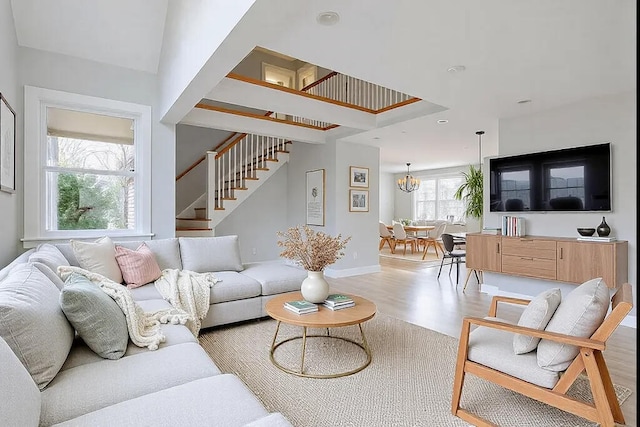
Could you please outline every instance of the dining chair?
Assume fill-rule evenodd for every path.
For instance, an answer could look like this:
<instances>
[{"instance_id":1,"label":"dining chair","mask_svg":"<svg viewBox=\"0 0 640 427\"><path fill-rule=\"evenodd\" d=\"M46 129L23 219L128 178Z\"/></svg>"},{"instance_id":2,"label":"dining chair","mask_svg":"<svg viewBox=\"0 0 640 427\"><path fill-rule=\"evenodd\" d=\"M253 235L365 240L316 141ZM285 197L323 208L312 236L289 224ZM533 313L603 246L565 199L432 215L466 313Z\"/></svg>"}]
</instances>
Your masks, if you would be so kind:
<instances>
[{"instance_id":1,"label":"dining chair","mask_svg":"<svg viewBox=\"0 0 640 427\"><path fill-rule=\"evenodd\" d=\"M409 244L411 248L411 252L414 253L417 245L417 238L410 236L408 236L405 230L403 225L397 223L393 225L393 233L396 244L404 244L403 255L406 255L407 244Z\"/></svg>"},{"instance_id":2,"label":"dining chair","mask_svg":"<svg viewBox=\"0 0 640 427\"><path fill-rule=\"evenodd\" d=\"M450 266L450 275L453 264L456 264L457 273L456 276L456 284L458 284L459 276L459 265L461 262L465 262L466 252L465 250L459 250L455 249L454 238L451 234L443 233L441 237L444 247L443 257L441 263L439 271L437 277L440 277L441 272L444 262L447 258L451 259Z\"/></svg>"},{"instance_id":3,"label":"dining chair","mask_svg":"<svg viewBox=\"0 0 640 427\"><path fill-rule=\"evenodd\" d=\"M437 257L439 258L438 252L439 248L444 255L444 249L440 243L441 237L445 230L447 225L447 221L438 221L434 224L435 228L429 231L427 236L422 236L418 237L418 249L421 245L424 246L423 255L422 259L424 260L426 256L428 250L432 245Z\"/></svg>"},{"instance_id":4,"label":"dining chair","mask_svg":"<svg viewBox=\"0 0 640 427\"><path fill-rule=\"evenodd\" d=\"M391 253L394 253L395 247L396 242L395 241L394 236L384 223L381 220L379 223L379 232L380 238L379 251L384 247L385 243L389 246Z\"/></svg>"}]
</instances>

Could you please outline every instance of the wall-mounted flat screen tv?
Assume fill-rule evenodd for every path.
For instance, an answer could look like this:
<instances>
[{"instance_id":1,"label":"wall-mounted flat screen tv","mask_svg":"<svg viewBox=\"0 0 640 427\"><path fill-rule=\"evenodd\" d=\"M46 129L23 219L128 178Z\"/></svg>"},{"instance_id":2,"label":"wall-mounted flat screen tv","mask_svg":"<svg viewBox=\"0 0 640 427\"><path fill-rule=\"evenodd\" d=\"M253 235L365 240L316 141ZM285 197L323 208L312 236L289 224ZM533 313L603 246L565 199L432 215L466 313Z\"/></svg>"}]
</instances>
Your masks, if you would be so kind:
<instances>
[{"instance_id":1,"label":"wall-mounted flat screen tv","mask_svg":"<svg viewBox=\"0 0 640 427\"><path fill-rule=\"evenodd\" d=\"M489 159L490 189L490 212L549 211L611 211L611 143L601 144Z\"/></svg>"}]
</instances>

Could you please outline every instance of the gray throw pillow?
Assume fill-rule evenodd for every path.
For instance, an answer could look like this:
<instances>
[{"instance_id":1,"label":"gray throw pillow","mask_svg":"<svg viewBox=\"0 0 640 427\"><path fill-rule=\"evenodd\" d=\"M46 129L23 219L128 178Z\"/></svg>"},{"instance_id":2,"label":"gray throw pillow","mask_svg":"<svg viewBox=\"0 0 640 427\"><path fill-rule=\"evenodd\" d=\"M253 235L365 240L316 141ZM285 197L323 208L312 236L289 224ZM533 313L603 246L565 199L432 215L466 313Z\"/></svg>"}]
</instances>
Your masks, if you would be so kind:
<instances>
[{"instance_id":1,"label":"gray throw pillow","mask_svg":"<svg viewBox=\"0 0 640 427\"><path fill-rule=\"evenodd\" d=\"M74 337L74 332L61 309L59 303L60 290L32 263L25 263L14 267L8 276L0 282L0 334L25 367L41 391L56 376L68 356Z\"/></svg>"},{"instance_id":2,"label":"gray throw pillow","mask_svg":"<svg viewBox=\"0 0 640 427\"><path fill-rule=\"evenodd\" d=\"M237 234L228 236L210 237L197 237L191 238L179 237L180 250L182 261L182 269L202 273L206 272L229 271L242 271L244 268L241 259Z\"/></svg>"},{"instance_id":3,"label":"gray throw pillow","mask_svg":"<svg viewBox=\"0 0 640 427\"><path fill-rule=\"evenodd\" d=\"M597 278L588 281L577 287L564 298L546 327L545 331L585 338L591 336L601 324L607 313L610 303L609 291L602 278ZM537 360L539 367L558 372L566 370L579 352L579 347L542 339L538 345Z\"/></svg>"},{"instance_id":4,"label":"gray throw pillow","mask_svg":"<svg viewBox=\"0 0 640 427\"><path fill-rule=\"evenodd\" d=\"M559 288L554 288L545 291L533 298L523 311L517 325L540 330L544 330L555 312L561 301L561 292ZM515 334L513 342L514 354L523 354L535 350L539 343L540 338L530 336L521 334Z\"/></svg>"},{"instance_id":5,"label":"gray throw pillow","mask_svg":"<svg viewBox=\"0 0 640 427\"><path fill-rule=\"evenodd\" d=\"M126 351L129 337L125 315L115 301L98 286L85 277L73 272L67 279L60 296L60 305L67 318L90 349L100 356L107 359L118 359L123 356Z\"/></svg>"},{"instance_id":6,"label":"gray throw pillow","mask_svg":"<svg viewBox=\"0 0 640 427\"><path fill-rule=\"evenodd\" d=\"M46 244L41 244L37 247L35 252L30 255L28 261L31 262L38 262L44 264L54 272L57 272L57 267L61 265L65 266L69 266L69 262L58 248L54 245L45 243Z\"/></svg>"}]
</instances>

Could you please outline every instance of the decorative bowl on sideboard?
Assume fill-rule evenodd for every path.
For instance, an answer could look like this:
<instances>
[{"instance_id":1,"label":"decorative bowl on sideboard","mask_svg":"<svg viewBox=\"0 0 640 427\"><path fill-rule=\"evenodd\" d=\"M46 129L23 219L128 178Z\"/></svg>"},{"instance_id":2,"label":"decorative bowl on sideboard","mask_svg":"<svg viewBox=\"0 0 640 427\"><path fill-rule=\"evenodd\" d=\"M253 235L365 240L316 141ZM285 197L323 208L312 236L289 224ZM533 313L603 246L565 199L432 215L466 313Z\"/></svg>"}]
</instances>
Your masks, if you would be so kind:
<instances>
[{"instance_id":1,"label":"decorative bowl on sideboard","mask_svg":"<svg viewBox=\"0 0 640 427\"><path fill-rule=\"evenodd\" d=\"M591 236L595 233L596 229L594 228L577 228L578 233L582 236L589 237L587 236Z\"/></svg>"}]
</instances>

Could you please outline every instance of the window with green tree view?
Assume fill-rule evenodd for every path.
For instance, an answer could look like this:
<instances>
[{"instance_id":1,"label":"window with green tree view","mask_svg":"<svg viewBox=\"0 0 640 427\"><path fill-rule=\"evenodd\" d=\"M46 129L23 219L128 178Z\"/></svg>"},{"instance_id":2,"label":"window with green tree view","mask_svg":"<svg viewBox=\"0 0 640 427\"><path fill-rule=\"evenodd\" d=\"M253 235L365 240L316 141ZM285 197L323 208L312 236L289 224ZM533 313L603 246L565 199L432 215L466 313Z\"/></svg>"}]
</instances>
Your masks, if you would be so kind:
<instances>
[{"instance_id":1,"label":"window with green tree view","mask_svg":"<svg viewBox=\"0 0 640 427\"><path fill-rule=\"evenodd\" d=\"M135 228L135 152L133 132L133 121L129 119L55 108L47 108L47 160L45 168L46 191L47 195L46 226L47 230L118 230Z\"/></svg>"}]
</instances>

